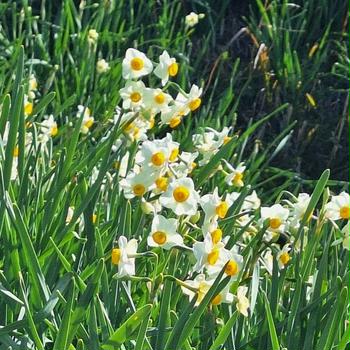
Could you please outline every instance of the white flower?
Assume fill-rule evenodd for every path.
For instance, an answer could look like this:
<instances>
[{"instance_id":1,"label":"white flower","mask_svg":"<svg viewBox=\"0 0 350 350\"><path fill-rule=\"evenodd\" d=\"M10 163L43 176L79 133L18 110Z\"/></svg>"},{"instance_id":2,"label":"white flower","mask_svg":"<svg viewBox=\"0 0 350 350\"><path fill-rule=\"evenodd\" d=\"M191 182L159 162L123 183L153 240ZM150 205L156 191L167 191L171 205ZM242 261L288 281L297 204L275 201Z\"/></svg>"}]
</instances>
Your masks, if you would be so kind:
<instances>
[{"instance_id":1,"label":"white flower","mask_svg":"<svg viewBox=\"0 0 350 350\"><path fill-rule=\"evenodd\" d=\"M183 117L185 116L186 106L175 101L175 103L165 108L161 111L161 123L164 124L168 125L172 128L174 128L178 126L181 122Z\"/></svg>"},{"instance_id":2,"label":"white flower","mask_svg":"<svg viewBox=\"0 0 350 350\"><path fill-rule=\"evenodd\" d=\"M141 77L147 75L152 72L153 68L153 64L147 57L144 53L130 47L126 52L125 57L122 63L122 74L124 79L136 79Z\"/></svg>"},{"instance_id":3,"label":"white flower","mask_svg":"<svg viewBox=\"0 0 350 350\"><path fill-rule=\"evenodd\" d=\"M237 300L236 307L238 311L246 317L248 317L248 309L250 305L248 298L246 296L248 289L248 287L244 286L239 286L237 290L237 295L236 293Z\"/></svg>"},{"instance_id":4,"label":"white flower","mask_svg":"<svg viewBox=\"0 0 350 350\"><path fill-rule=\"evenodd\" d=\"M200 18L201 19L205 17L205 15L203 13L197 14L194 12L190 12L185 18L185 23L187 27L193 27L198 24Z\"/></svg>"},{"instance_id":5,"label":"white flower","mask_svg":"<svg viewBox=\"0 0 350 350\"><path fill-rule=\"evenodd\" d=\"M254 190L250 195L246 196L242 205L242 209L243 211L250 210L255 210L259 208L261 204L261 200L260 199L257 195L256 191Z\"/></svg>"},{"instance_id":6,"label":"white flower","mask_svg":"<svg viewBox=\"0 0 350 350\"><path fill-rule=\"evenodd\" d=\"M285 225L289 215L289 209L283 207L279 204L274 204L273 206L269 207L262 207L261 210L261 217L262 221L269 219L269 225L268 230L273 233L277 233L284 232L286 225ZM271 235L274 236L274 234Z\"/></svg>"},{"instance_id":7,"label":"white flower","mask_svg":"<svg viewBox=\"0 0 350 350\"><path fill-rule=\"evenodd\" d=\"M199 166L207 164L212 157L214 155L218 152L220 147L227 142L228 138L228 134L231 128L224 127L222 131L219 132L211 128L206 128L206 132L199 134L195 134L192 136L192 140L195 147L203 157L203 159L199 161Z\"/></svg>"},{"instance_id":8,"label":"white flower","mask_svg":"<svg viewBox=\"0 0 350 350\"><path fill-rule=\"evenodd\" d=\"M54 120L53 114L52 116L51 114L48 118L43 121L42 122L40 128L41 133L39 136L39 138L40 142L45 143L52 137L56 136L58 132L58 128L57 124Z\"/></svg>"},{"instance_id":9,"label":"white flower","mask_svg":"<svg viewBox=\"0 0 350 350\"><path fill-rule=\"evenodd\" d=\"M135 157L135 162L144 166L150 167L156 170L161 170L167 167L171 153L167 143L162 140L158 140L150 141L148 140L143 142L140 149L137 153Z\"/></svg>"},{"instance_id":10,"label":"white flower","mask_svg":"<svg viewBox=\"0 0 350 350\"><path fill-rule=\"evenodd\" d=\"M234 297L232 293L230 293L230 285L226 285L221 292L214 297L211 302L212 305L218 305L222 303L226 303L230 304L233 302L234 298ZM212 280L212 285L214 281L215 280Z\"/></svg>"},{"instance_id":11,"label":"white flower","mask_svg":"<svg viewBox=\"0 0 350 350\"><path fill-rule=\"evenodd\" d=\"M147 88L145 91L144 95L144 99L145 107L147 110L151 110L155 113L157 113L168 108L168 104L172 101L172 97L168 94L164 93L160 88L155 89Z\"/></svg>"},{"instance_id":12,"label":"white flower","mask_svg":"<svg viewBox=\"0 0 350 350\"><path fill-rule=\"evenodd\" d=\"M118 266L118 276L121 277L127 276L131 276L135 275L135 256L137 252L138 243L136 239L132 239L128 242L126 236L120 236L118 240L118 248L114 248L112 251L112 263Z\"/></svg>"},{"instance_id":13,"label":"white flower","mask_svg":"<svg viewBox=\"0 0 350 350\"><path fill-rule=\"evenodd\" d=\"M91 115L91 112L89 108L81 105L78 105L78 109L77 116L79 119L83 113L83 119L80 131L84 134L87 134L94 123L94 119Z\"/></svg>"},{"instance_id":14,"label":"white flower","mask_svg":"<svg viewBox=\"0 0 350 350\"><path fill-rule=\"evenodd\" d=\"M186 115L191 111L193 112L199 108L201 104L201 99L200 97L202 93L202 89L200 88L196 85L192 85L190 92L186 95L179 93L176 98L176 101L178 104L183 106L184 114L185 115Z\"/></svg>"},{"instance_id":15,"label":"white flower","mask_svg":"<svg viewBox=\"0 0 350 350\"><path fill-rule=\"evenodd\" d=\"M147 242L150 247L161 247L168 250L174 246L181 246L183 243L183 239L181 235L177 233L177 227L178 223L176 219L168 219L160 215L156 215L153 220L150 234L147 239Z\"/></svg>"},{"instance_id":16,"label":"white flower","mask_svg":"<svg viewBox=\"0 0 350 350\"><path fill-rule=\"evenodd\" d=\"M144 98L145 86L143 82L141 81L127 81L124 88L120 89L119 92L123 100L123 105L122 105L124 109L128 109L143 106Z\"/></svg>"},{"instance_id":17,"label":"white flower","mask_svg":"<svg viewBox=\"0 0 350 350\"><path fill-rule=\"evenodd\" d=\"M170 57L167 51L163 51L163 52L159 57L159 63L156 67L154 71L154 74L162 80L162 84L163 86L168 82L169 78L169 76L173 77L177 75L178 71L178 65L175 58L170 58Z\"/></svg>"},{"instance_id":18,"label":"white flower","mask_svg":"<svg viewBox=\"0 0 350 350\"><path fill-rule=\"evenodd\" d=\"M210 235L210 233L206 234L203 242L197 242L193 245L193 249L194 255L196 259L196 263L194 267L194 271L201 272L206 267L209 277L214 278L220 272L226 263L225 273L235 279L237 278L238 274L242 267L243 263L243 257L237 253L236 248L231 249L233 250L228 250L224 248L224 243L215 239L217 231L213 231Z\"/></svg>"},{"instance_id":19,"label":"white flower","mask_svg":"<svg viewBox=\"0 0 350 350\"><path fill-rule=\"evenodd\" d=\"M246 169L246 166L244 166L244 163L240 163L236 168L233 167L227 163L226 163L229 168L229 173L225 178L225 182L230 185L233 185L237 187L241 187L244 186L243 178L245 169Z\"/></svg>"},{"instance_id":20,"label":"white flower","mask_svg":"<svg viewBox=\"0 0 350 350\"><path fill-rule=\"evenodd\" d=\"M99 74L101 74L107 72L110 68L109 64L105 59L101 59L97 61L96 65L96 69Z\"/></svg>"},{"instance_id":21,"label":"white flower","mask_svg":"<svg viewBox=\"0 0 350 350\"><path fill-rule=\"evenodd\" d=\"M141 203L141 208L144 214L145 213L147 215L152 214L156 214L161 211L162 207L158 200L155 200L151 202L147 202L144 198L142 198Z\"/></svg>"},{"instance_id":22,"label":"white flower","mask_svg":"<svg viewBox=\"0 0 350 350\"><path fill-rule=\"evenodd\" d=\"M179 159L178 163L174 163L172 166L173 171L175 172L178 178L185 177L192 172L192 170L196 167L196 163L194 161L198 156L198 152L191 153L189 152L182 152L180 156L179 155Z\"/></svg>"},{"instance_id":23,"label":"white flower","mask_svg":"<svg viewBox=\"0 0 350 350\"><path fill-rule=\"evenodd\" d=\"M154 174L144 171L139 173L130 172L125 179L120 180L119 185L123 189L125 198L130 199L134 197L141 197L147 192L152 189L150 188L154 182Z\"/></svg>"},{"instance_id":24,"label":"white flower","mask_svg":"<svg viewBox=\"0 0 350 350\"><path fill-rule=\"evenodd\" d=\"M199 200L199 194L195 191L194 186L192 179L188 178L181 178L172 181L169 185L167 191L161 195L160 199L160 203L165 207L173 210L176 215L194 215L197 210L197 204Z\"/></svg>"},{"instance_id":25,"label":"white flower","mask_svg":"<svg viewBox=\"0 0 350 350\"><path fill-rule=\"evenodd\" d=\"M311 199L310 195L306 193L300 193L297 198L297 202L292 205L291 216L292 214L291 224L292 226L297 228L299 226L299 222L303 219L304 216Z\"/></svg>"},{"instance_id":26,"label":"white flower","mask_svg":"<svg viewBox=\"0 0 350 350\"><path fill-rule=\"evenodd\" d=\"M350 215L350 199L349 194L343 191L337 196L332 196L330 202L326 204L325 209L325 214L328 219L337 220L341 219L345 219L348 220Z\"/></svg>"},{"instance_id":27,"label":"white flower","mask_svg":"<svg viewBox=\"0 0 350 350\"><path fill-rule=\"evenodd\" d=\"M180 286L184 294L189 296L190 301L197 293L197 298L195 306L197 306L200 304L212 285L213 281L206 281L205 276L204 274L200 274L196 276L194 280L188 280L184 281L184 285L188 285L191 289L186 288L186 286ZM192 289L194 289L198 292L194 292Z\"/></svg>"},{"instance_id":28,"label":"white flower","mask_svg":"<svg viewBox=\"0 0 350 350\"><path fill-rule=\"evenodd\" d=\"M277 258L278 265L280 269L283 269L288 263L291 258L289 254L289 252L291 249L289 245L287 243L278 253L276 258Z\"/></svg>"},{"instance_id":29,"label":"white flower","mask_svg":"<svg viewBox=\"0 0 350 350\"><path fill-rule=\"evenodd\" d=\"M228 211L233 202L239 197L239 193L233 193L227 194L224 200L218 195L218 188L216 187L213 193L204 195L200 200L200 204L205 214L204 225L205 226L217 218L221 218L221 219L225 218Z\"/></svg>"}]
</instances>

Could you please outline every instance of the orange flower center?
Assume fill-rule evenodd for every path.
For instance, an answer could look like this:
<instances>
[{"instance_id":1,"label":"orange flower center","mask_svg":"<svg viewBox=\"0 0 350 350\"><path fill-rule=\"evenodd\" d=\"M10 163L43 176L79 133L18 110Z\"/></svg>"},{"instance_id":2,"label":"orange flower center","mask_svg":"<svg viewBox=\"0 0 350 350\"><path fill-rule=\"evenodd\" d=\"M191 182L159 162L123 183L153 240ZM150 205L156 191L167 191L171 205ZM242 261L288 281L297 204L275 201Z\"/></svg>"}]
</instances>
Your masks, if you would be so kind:
<instances>
[{"instance_id":1,"label":"orange flower center","mask_svg":"<svg viewBox=\"0 0 350 350\"><path fill-rule=\"evenodd\" d=\"M137 184L133 186L133 191L136 196L142 196L146 191L146 187L141 184Z\"/></svg>"},{"instance_id":2,"label":"orange flower center","mask_svg":"<svg viewBox=\"0 0 350 350\"><path fill-rule=\"evenodd\" d=\"M177 75L178 71L179 68L177 63L175 62L173 62L168 68L168 72L169 76L173 77Z\"/></svg>"},{"instance_id":3,"label":"orange flower center","mask_svg":"<svg viewBox=\"0 0 350 350\"><path fill-rule=\"evenodd\" d=\"M217 215L221 218L225 218L226 215L228 210L228 204L224 201L222 201L216 208L215 210Z\"/></svg>"},{"instance_id":4,"label":"orange flower center","mask_svg":"<svg viewBox=\"0 0 350 350\"><path fill-rule=\"evenodd\" d=\"M162 231L157 231L153 233L152 236L153 239L157 244L162 245L166 242L166 233Z\"/></svg>"},{"instance_id":5,"label":"orange flower center","mask_svg":"<svg viewBox=\"0 0 350 350\"><path fill-rule=\"evenodd\" d=\"M214 245L215 244L218 243L221 239L222 238L222 234L223 234L221 229L219 228L218 228L211 232L212 241Z\"/></svg>"},{"instance_id":6,"label":"orange flower center","mask_svg":"<svg viewBox=\"0 0 350 350\"><path fill-rule=\"evenodd\" d=\"M162 166L165 161L165 156L163 152L157 152L152 155L151 160L152 164L156 166Z\"/></svg>"},{"instance_id":7,"label":"orange flower center","mask_svg":"<svg viewBox=\"0 0 350 350\"><path fill-rule=\"evenodd\" d=\"M277 229L281 226L282 222L279 218L270 218L270 222L269 224L272 229Z\"/></svg>"},{"instance_id":8,"label":"orange flower center","mask_svg":"<svg viewBox=\"0 0 350 350\"><path fill-rule=\"evenodd\" d=\"M130 94L130 98L132 102L136 103L140 101L141 99L141 94L138 92L134 92Z\"/></svg>"},{"instance_id":9,"label":"orange flower center","mask_svg":"<svg viewBox=\"0 0 350 350\"><path fill-rule=\"evenodd\" d=\"M345 206L341 208L340 209L340 217L343 219L349 219L350 213L350 208L349 206Z\"/></svg>"},{"instance_id":10,"label":"orange flower center","mask_svg":"<svg viewBox=\"0 0 350 350\"><path fill-rule=\"evenodd\" d=\"M238 266L238 264L233 260L229 260L229 261L226 266L225 271L226 274L230 276L233 276L237 274L239 269Z\"/></svg>"},{"instance_id":11,"label":"orange flower center","mask_svg":"<svg viewBox=\"0 0 350 350\"><path fill-rule=\"evenodd\" d=\"M189 195L190 194L188 189L187 188L183 186L178 186L180 187L175 188L173 192L173 196L176 201L181 203L182 202L186 201L188 199Z\"/></svg>"},{"instance_id":12,"label":"orange flower center","mask_svg":"<svg viewBox=\"0 0 350 350\"><path fill-rule=\"evenodd\" d=\"M117 265L119 264L121 255L121 250L118 248L114 248L112 251L112 264Z\"/></svg>"},{"instance_id":13,"label":"orange flower center","mask_svg":"<svg viewBox=\"0 0 350 350\"><path fill-rule=\"evenodd\" d=\"M209 265L215 265L216 261L217 262L219 258L219 249L215 248L208 254L207 259L207 261Z\"/></svg>"},{"instance_id":14,"label":"orange flower center","mask_svg":"<svg viewBox=\"0 0 350 350\"><path fill-rule=\"evenodd\" d=\"M201 99L200 98L196 98L191 101L190 101L188 105L190 110L193 111L194 111L200 107L201 103Z\"/></svg>"},{"instance_id":15,"label":"orange flower center","mask_svg":"<svg viewBox=\"0 0 350 350\"><path fill-rule=\"evenodd\" d=\"M133 58L130 62L131 68L136 71L137 71L141 70L144 66L144 61L140 58L137 57Z\"/></svg>"}]
</instances>

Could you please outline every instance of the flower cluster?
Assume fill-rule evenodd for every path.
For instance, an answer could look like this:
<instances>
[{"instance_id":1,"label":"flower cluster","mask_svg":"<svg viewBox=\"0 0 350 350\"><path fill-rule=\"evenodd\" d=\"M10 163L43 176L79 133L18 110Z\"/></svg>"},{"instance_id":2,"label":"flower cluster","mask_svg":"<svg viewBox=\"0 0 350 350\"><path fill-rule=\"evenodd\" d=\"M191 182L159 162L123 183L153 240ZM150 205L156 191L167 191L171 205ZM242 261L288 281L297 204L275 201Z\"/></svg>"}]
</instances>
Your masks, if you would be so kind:
<instances>
[{"instance_id":1,"label":"flower cluster","mask_svg":"<svg viewBox=\"0 0 350 350\"><path fill-rule=\"evenodd\" d=\"M311 220L329 220L336 225L335 220L349 220L349 195L343 191L339 196L333 196L317 217L312 213L305 219L311 196L306 193L301 193L296 197L291 195L270 206L261 206L260 200L255 190L241 199L245 175L249 168L244 163L232 164L223 158L214 173L225 187L215 187L212 192L202 193L207 188L198 186L193 171L205 166L220 149L232 139L230 128L226 127L220 132L208 127L201 133L193 135L193 150L183 151L170 133L159 139L147 139L147 128L143 128L142 138L133 136L132 140L138 140L138 148L131 164L125 174L120 174L119 186L125 198L140 204L146 214L150 214L152 219L148 229L147 244L150 249L181 249L192 255L193 266L188 279L179 282L184 293L190 297L197 296L196 305L201 302L220 272L224 270L224 276L228 276L231 282L211 301L212 305L236 302L237 309L244 315L248 315L249 301L246 295L248 291L245 280L248 265L242 253L249 243L258 233L262 231L262 248L259 258L268 273L272 271L271 260L274 256L280 269L285 268L293 257L293 251L300 249L297 239L299 228L306 229ZM134 49L128 49L123 62L123 78L128 79L124 88L120 90L125 112L132 115L132 121L126 130L135 136L135 130L142 129L141 120L149 116L153 119L160 113L161 125L166 124L173 126L186 115L201 105L201 90L194 84L189 94L179 93L175 100L165 90L169 77L176 75L178 68L176 61L165 52L159 58L159 62L154 71L155 75L161 79L162 88L149 88L139 79L153 71L153 64L144 54ZM134 274L137 244L134 238L129 244L123 235L112 251L112 262L117 265L119 278ZM238 226L244 231L237 239L225 230L228 217ZM344 242L349 241L346 227L343 231ZM283 245L277 241L283 236ZM124 157L130 164L129 154Z\"/></svg>"}]
</instances>

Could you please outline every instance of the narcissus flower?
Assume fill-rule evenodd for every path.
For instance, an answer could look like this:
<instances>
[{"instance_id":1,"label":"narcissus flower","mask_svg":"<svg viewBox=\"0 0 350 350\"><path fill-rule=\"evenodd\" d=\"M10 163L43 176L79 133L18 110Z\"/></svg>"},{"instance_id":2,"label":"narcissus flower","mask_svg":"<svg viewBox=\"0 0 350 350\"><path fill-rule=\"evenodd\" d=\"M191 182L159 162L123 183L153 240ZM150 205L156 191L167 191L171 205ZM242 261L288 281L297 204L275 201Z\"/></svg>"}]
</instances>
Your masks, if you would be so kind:
<instances>
[{"instance_id":1,"label":"narcissus flower","mask_svg":"<svg viewBox=\"0 0 350 350\"><path fill-rule=\"evenodd\" d=\"M163 52L159 57L159 63L156 67L154 71L154 74L161 79L163 87L168 81L169 79L169 76L172 77L176 76L178 72L178 65L175 58L171 58L168 53L167 51L163 51Z\"/></svg>"},{"instance_id":2,"label":"narcissus flower","mask_svg":"<svg viewBox=\"0 0 350 350\"><path fill-rule=\"evenodd\" d=\"M213 281L207 281L205 275L203 274L199 274L193 279L195 280L188 280L184 281L184 285L180 286L184 294L189 296L189 298L191 301L196 294L197 294L197 299L195 305L196 307L200 304L212 285ZM191 289L187 288L186 287L187 284ZM193 289L197 291L193 291L193 290Z\"/></svg>"},{"instance_id":3,"label":"narcissus flower","mask_svg":"<svg viewBox=\"0 0 350 350\"><path fill-rule=\"evenodd\" d=\"M54 119L53 115L50 115L48 118L43 121L42 122L40 128L41 133L39 136L39 138L40 142L45 143L52 137L56 136L58 132L58 128L57 124Z\"/></svg>"},{"instance_id":4,"label":"narcissus flower","mask_svg":"<svg viewBox=\"0 0 350 350\"><path fill-rule=\"evenodd\" d=\"M186 95L182 94L184 93L179 93L176 98L176 102L184 107L184 115L186 115L191 111L193 112L199 108L201 104L201 99L200 97L202 93L202 89L198 87L198 86L194 84L191 88L190 92Z\"/></svg>"},{"instance_id":5,"label":"narcissus flower","mask_svg":"<svg viewBox=\"0 0 350 350\"><path fill-rule=\"evenodd\" d=\"M126 109L135 108L143 106L144 100L145 84L141 81L127 81L125 87L119 90L120 96L122 97L123 101L123 108Z\"/></svg>"},{"instance_id":6,"label":"narcissus flower","mask_svg":"<svg viewBox=\"0 0 350 350\"><path fill-rule=\"evenodd\" d=\"M193 180L189 178L181 178L172 181L169 185L167 191L161 195L160 199L160 203L165 207L173 210L176 215L194 215L197 210L197 204L199 200L199 194L195 191L194 186Z\"/></svg>"},{"instance_id":7,"label":"narcissus flower","mask_svg":"<svg viewBox=\"0 0 350 350\"><path fill-rule=\"evenodd\" d=\"M280 269L285 269L283 268L287 265L291 258L289 254L289 252L291 249L289 245L287 244L279 251L276 258L277 258L278 265Z\"/></svg>"},{"instance_id":8,"label":"narcissus flower","mask_svg":"<svg viewBox=\"0 0 350 350\"><path fill-rule=\"evenodd\" d=\"M127 276L131 276L135 275L135 256L137 252L138 243L136 239L132 239L128 242L126 236L120 236L118 240L118 247L112 249L112 256L111 254L112 264L119 266L118 267L118 276L121 277Z\"/></svg>"},{"instance_id":9,"label":"narcissus flower","mask_svg":"<svg viewBox=\"0 0 350 350\"><path fill-rule=\"evenodd\" d=\"M207 164L212 157L214 155L218 152L220 148L224 143L231 128L224 127L222 131L219 132L211 128L206 128L204 133L198 134L193 134L192 139L193 143L196 149L203 157L199 162L199 166Z\"/></svg>"},{"instance_id":10,"label":"narcissus flower","mask_svg":"<svg viewBox=\"0 0 350 350\"><path fill-rule=\"evenodd\" d=\"M226 194L225 199L221 198L218 194L218 188L216 187L213 193L204 195L200 200L200 204L203 209L205 214L204 225L208 225L214 220L218 218L222 219L225 218L228 211L232 204L238 197L240 193L230 193Z\"/></svg>"},{"instance_id":11,"label":"narcissus flower","mask_svg":"<svg viewBox=\"0 0 350 350\"><path fill-rule=\"evenodd\" d=\"M250 306L249 300L246 296L246 295L248 291L248 287L244 286L239 286L237 290L236 298L237 298L236 308L240 313L246 317L248 317L248 309Z\"/></svg>"},{"instance_id":12,"label":"narcissus flower","mask_svg":"<svg viewBox=\"0 0 350 350\"><path fill-rule=\"evenodd\" d=\"M178 223L176 219L168 219L161 215L156 215L153 220L150 234L147 240L148 245L152 247L161 247L168 250L175 246L181 246L183 243L183 239L181 235L177 231L177 225Z\"/></svg>"},{"instance_id":13,"label":"narcissus flower","mask_svg":"<svg viewBox=\"0 0 350 350\"><path fill-rule=\"evenodd\" d=\"M234 299L234 295L231 293L230 292L230 285L228 285L212 299L211 304L214 305L219 305L223 303L231 304L232 303ZM212 285L214 281L213 279L212 283Z\"/></svg>"},{"instance_id":14,"label":"narcissus flower","mask_svg":"<svg viewBox=\"0 0 350 350\"><path fill-rule=\"evenodd\" d=\"M147 192L153 188L151 187L154 183L154 179L155 175L152 173L148 173L144 172L140 173L130 172L125 179L120 180L119 185L123 189L125 198L130 199L136 197L141 197Z\"/></svg>"},{"instance_id":15,"label":"narcissus flower","mask_svg":"<svg viewBox=\"0 0 350 350\"><path fill-rule=\"evenodd\" d=\"M263 221L267 219L269 220L269 225L268 230L275 233L284 232L287 219L288 219L289 213L289 209L283 207L282 205L278 204L274 204L273 206L269 207L262 207L261 210L261 217Z\"/></svg>"},{"instance_id":16,"label":"narcissus flower","mask_svg":"<svg viewBox=\"0 0 350 350\"><path fill-rule=\"evenodd\" d=\"M80 105L78 107L77 117L80 118L83 113L83 119L82 124L80 130L81 133L86 134L87 134L94 123L94 118L91 114L90 108Z\"/></svg>"},{"instance_id":17,"label":"narcissus flower","mask_svg":"<svg viewBox=\"0 0 350 350\"><path fill-rule=\"evenodd\" d=\"M137 79L143 76L147 75L153 71L153 63L149 60L145 54L133 48L129 48L126 52L125 57L122 63L122 74L124 79Z\"/></svg>"},{"instance_id":18,"label":"narcissus flower","mask_svg":"<svg viewBox=\"0 0 350 350\"><path fill-rule=\"evenodd\" d=\"M235 168L229 164L227 163L226 163L229 169L229 173L225 178L225 182L230 185L232 185L238 187L243 187L244 185L243 179L244 175L244 172L246 168L243 163L241 163Z\"/></svg>"},{"instance_id":19,"label":"narcissus flower","mask_svg":"<svg viewBox=\"0 0 350 350\"><path fill-rule=\"evenodd\" d=\"M349 220L350 214L350 199L349 194L344 191L339 194L340 195L334 196L332 196L330 202L326 204L325 209L325 214L327 218L334 220L338 220L342 219Z\"/></svg>"},{"instance_id":20,"label":"narcissus flower","mask_svg":"<svg viewBox=\"0 0 350 350\"><path fill-rule=\"evenodd\" d=\"M311 199L310 195L306 193L300 193L297 198L296 202L292 204L291 215L292 216L290 222L293 227L297 227L299 226L299 222L303 219L304 216Z\"/></svg>"},{"instance_id":21,"label":"narcissus flower","mask_svg":"<svg viewBox=\"0 0 350 350\"><path fill-rule=\"evenodd\" d=\"M97 73L101 74L107 72L110 68L109 64L105 59L101 59L97 61L96 66Z\"/></svg>"},{"instance_id":22,"label":"narcissus flower","mask_svg":"<svg viewBox=\"0 0 350 350\"><path fill-rule=\"evenodd\" d=\"M158 88L157 89L153 89L147 88L145 91L145 96L144 101L146 110L151 110L152 112L157 113L168 108L169 103L172 101L172 97Z\"/></svg>"}]
</instances>

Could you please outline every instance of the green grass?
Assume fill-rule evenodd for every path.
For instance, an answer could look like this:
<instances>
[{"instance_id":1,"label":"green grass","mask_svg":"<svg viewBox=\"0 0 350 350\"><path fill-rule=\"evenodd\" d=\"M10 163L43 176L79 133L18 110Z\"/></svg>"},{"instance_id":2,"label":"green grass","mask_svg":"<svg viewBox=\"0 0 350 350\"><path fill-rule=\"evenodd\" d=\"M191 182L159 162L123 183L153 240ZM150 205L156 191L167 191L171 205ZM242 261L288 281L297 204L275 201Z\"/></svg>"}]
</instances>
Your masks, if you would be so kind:
<instances>
[{"instance_id":1,"label":"green grass","mask_svg":"<svg viewBox=\"0 0 350 350\"><path fill-rule=\"evenodd\" d=\"M342 245L344 220L334 223L325 219L324 212L330 195L349 189L344 165L338 169L337 157L346 151L346 100L348 92L348 49L343 24L333 18L342 18L346 11L340 0L331 4L309 0L292 7L286 1L248 2L235 17L223 16L237 7L229 1L216 2L146 1L101 1L99 5L88 0L84 10L73 0L59 1L9 1L0 3L0 136L4 137L7 121L11 124L6 145L0 142L0 349L69 349L206 350L231 349L254 350L269 349L308 350L349 349L348 305L349 253ZM249 316L245 317L236 310L236 302L212 306L212 299L230 283L222 270L198 307L182 293L180 283L192 277L193 255L188 249L176 248L169 251L146 246L153 218L143 212L140 198L126 200L120 190L118 169L115 165L128 150L132 154L127 169L131 169L137 144L124 142L120 148L114 147L125 131L119 120L113 121L116 106L121 104L119 90L123 85L121 62L128 47L138 48L154 59L165 49L181 64L175 82L187 92L193 82L204 87L201 109L193 113L175 130L157 123L148 133L150 139L162 138L169 131L184 151L193 151L192 135L209 126L218 130L231 125L233 138L206 165L195 168L192 178L201 195L212 193L217 186L220 193L232 191L217 168L225 165L223 159L236 166L243 160L247 166L240 195L220 224L230 247L238 242L244 261L238 280L229 285L235 295L239 286L248 286ZM263 238L268 222L258 224L259 210L252 211L251 221L256 231L250 239L245 238L248 228L239 224L244 198L256 189L264 207L279 202L287 206L295 194L305 191L313 195L298 229L288 231L286 235L292 246L291 261L280 271L277 256L282 240L266 243ZM135 277L119 279L117 267L111 264L111 251L121 235L139 240ZM179 229L188 247L196 240L201 241L200 222L192 223L181 216ZM58 124L58 134L43 147L39 138L41 122L51 113ZM32 72L37 76L38 84L33 112L25 118L23 102ZM78 104L90 107L95 124L86 136L79 132L84 119L75 117ZM268 67L252 68L257 49L252 43L252 37L269 48ZM205 13L205 17L192 30L185 26L184 17L192 10ZM230 24L239 30L244 24L251 33L231 42ZM262 263L262 254L271 247L273 258L271 275ZM111 64L108 73L97 74L94 66L101 57ZM97 47L89 45L87 35L91 27L99 32ZM143 79L148 86L160 85L153 75ZM11 179L13 161L18 161L16 180ZM311 107L306 92L317 100L316 108ZM341 102L335 111L330 106L335 97ZM163 209L162 216L175 217L171 211ZM70 208L74 208L73 218L65 221ZM306 151L319 146L320 155ZM310 48L316 43L318 48L310 58ZM170 84L169 91L174 94L177 87ZM28 132L33 140L27 145ZM325 120L332 113L332 121Z\"/></svg>"}]
</instances>

